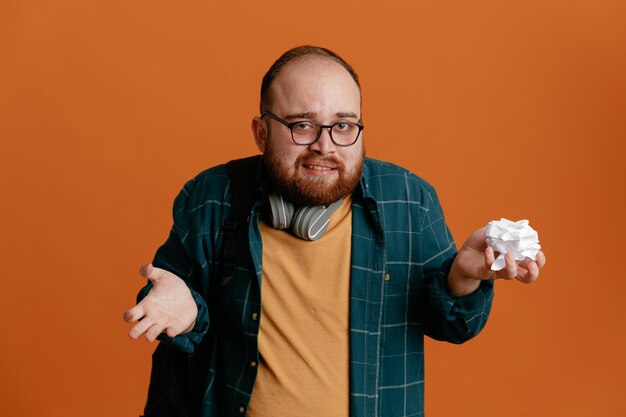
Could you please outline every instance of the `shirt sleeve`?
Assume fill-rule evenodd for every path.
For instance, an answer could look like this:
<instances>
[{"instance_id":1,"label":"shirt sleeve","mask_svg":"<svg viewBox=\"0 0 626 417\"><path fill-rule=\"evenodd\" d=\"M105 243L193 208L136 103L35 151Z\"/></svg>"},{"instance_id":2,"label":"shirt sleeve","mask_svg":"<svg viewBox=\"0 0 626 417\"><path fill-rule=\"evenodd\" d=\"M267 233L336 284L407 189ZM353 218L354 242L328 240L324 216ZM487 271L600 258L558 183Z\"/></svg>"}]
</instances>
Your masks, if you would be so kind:
<instances>
[{"instance_id":1,"label":"shirt sleeve","mask_svg":"<svg viewBox=\"0 0 626 417\"><path fill-rule=\"evenodd\" d=\"M455 297L450 294L447 283L448 275L457 252L449 230L446 224L440 204L434 189L430 189L425 202L427 208L426 217L422 231L422 252L426 261L424 265L424 276L427 287L427 299L425 329L426 334L434 339L446 341L453 343L462 343L477 335L485 325L491 308L493 296L493 280L482 281L478 289L470 294L460 297Z\"/></svg>"},{"instance_id":2,"label":"shirt sleeve","mask_svg":"<svg viewBox=\"0 0 626 417\"><path fill-rule=\"evenodd\" d=\"M206 301L199 290L203 278L202 269L198 264L198 249L194 238L189 235L193 225L192 211L189 207L192 193L195 186L195 179L187 183L174 202L173 212L174 222L168 238L164 244L157 250L153 262L154 266L168 271L183 279L189 288L198 308L198 313L194 327L189 333L170 338L164 332L157 338L162 342L189 353L193 353L197 345L201 342L209 327L209 315ZM146 296L152 287L152 283L148 281L147 285L140 290L137 298L138 302Z\"/></svg>"},{"instance_id":3,"label":"shirt sleeve","mask_svg":"<svg viewBox=\"0 0 626 417\"><path fill-rule=\"evenodd\" d=\"M432 276L428 290L427 325L426 333L431 337L438 340L443 340L454 343L462 343L477 335L485 326L491 308L493 296L493 280L482 280L479 288L470 294L462 297L454 297L449 292L446 280L456 254L445 261Z\"/></svg>"}]
</instances>

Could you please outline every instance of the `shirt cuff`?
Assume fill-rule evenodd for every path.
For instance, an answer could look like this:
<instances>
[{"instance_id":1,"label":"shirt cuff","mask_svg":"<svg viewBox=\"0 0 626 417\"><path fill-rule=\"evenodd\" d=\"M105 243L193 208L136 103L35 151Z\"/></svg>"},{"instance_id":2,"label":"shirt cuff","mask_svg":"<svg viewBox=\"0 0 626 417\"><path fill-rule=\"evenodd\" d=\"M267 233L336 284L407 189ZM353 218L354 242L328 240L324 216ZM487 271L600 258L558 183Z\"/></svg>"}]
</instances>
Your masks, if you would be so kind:
<instances>
[{"instance_id":1,"label":"shirt cuff","mask_svg":"<svg viewBox=\"0 0 626 417\"><path fill-rule=\"evenodd\" d=\"M163 333L157 337L158 340L185 352L192 353L195 351L195 347L201 343L208 330L210 322L209 320L208 309L204 300L200 294L194 290L190 288L191 293L198 308L198 312L195 324L191 331L185 334L176 336L172 338Z\"/></svg>"},{"instance_id":2,"label":"shirt cuff","mask_svg":"<svg viewBox=\"0 0 626 417\"><path fill-rule=\"evenodd\" d=\"M442 316L449 321L453 321L461 318L468 322L473 321L478 314L486 319L491 307L494 291L493 292L494 284L493 280L482 280L478 288L473 292L465 296L457 297L451 295L448 286L448 275L456 254L445 261L441 266L439 273L435 276L430 288L430 299L436 302L432 303L439 309Z\"/></svg>"}]
</instances>

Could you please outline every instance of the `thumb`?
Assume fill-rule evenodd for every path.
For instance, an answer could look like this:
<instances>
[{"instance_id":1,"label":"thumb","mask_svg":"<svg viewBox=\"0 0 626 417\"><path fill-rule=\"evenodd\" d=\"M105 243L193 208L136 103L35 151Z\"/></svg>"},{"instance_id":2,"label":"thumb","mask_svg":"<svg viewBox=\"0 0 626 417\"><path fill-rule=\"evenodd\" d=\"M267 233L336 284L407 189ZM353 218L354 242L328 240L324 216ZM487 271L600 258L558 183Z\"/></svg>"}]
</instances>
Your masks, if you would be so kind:
<instances>
[{"instance_id":1,"label":"thumb","mask_svg":"<svg viewBox=\"0 0 626 417\"><path fill-rule=\"evenodd\" d=\"M151 263L141 266L139 271L142 276L147 279L154 283L158 281L161 276L159 268L155 268Z\"/></svg>"},{"instance_id":2,"label":"thumb","mask_svg":"<svg viewBox=\"0 0 626 417\"><path fill-rule=\"evenodd\" d=\"M495 255L493 249L489 246L487 246L484 252L484 259L483 272L482 277L485 279L493 279L497 273L490 268L495 260Z\"/></svg>"}]
</instances>

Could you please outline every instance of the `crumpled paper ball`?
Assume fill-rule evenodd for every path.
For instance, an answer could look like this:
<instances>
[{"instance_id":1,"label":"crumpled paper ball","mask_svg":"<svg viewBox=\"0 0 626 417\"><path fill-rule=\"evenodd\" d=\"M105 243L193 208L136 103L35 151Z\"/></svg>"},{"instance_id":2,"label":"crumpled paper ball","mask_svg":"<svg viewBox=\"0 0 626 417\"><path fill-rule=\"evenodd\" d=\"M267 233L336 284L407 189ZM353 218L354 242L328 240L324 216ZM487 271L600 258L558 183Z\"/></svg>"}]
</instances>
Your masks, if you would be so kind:
<instances>
[{"instance_id":1,"label":"crumpled paper ball","mask_svg":"<svg viewBox=\"0 0 626 417\"><path fill-rule=\"evenodd\" d=\"M485 230L486 240L487 244L495 251L500 253L491 266L491 270L498 271L505 267L505 254L509 252L513 253L515 259L519 261L523 260L527 257L536 260L536 256L541 248L538 239L538 233L530 226L528 220L521 220L514 222L502 217L499 221L492 221L488 223Z\"/></svg>"}]
</instances>

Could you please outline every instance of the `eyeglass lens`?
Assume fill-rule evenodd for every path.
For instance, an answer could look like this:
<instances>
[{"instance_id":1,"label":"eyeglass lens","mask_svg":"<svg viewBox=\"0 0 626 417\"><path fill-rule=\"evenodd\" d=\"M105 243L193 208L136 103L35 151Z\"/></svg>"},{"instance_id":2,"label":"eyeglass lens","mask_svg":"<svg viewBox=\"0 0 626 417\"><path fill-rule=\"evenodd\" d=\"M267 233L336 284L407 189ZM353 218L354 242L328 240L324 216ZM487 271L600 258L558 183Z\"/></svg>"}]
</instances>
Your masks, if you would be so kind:
<instances>
[{"instance_id":1,"label":"eyeglass lens","mask_svg":"<svg viewBox=\"0 0 626 417\"><path fill-rule=\"evenodd\" d=\"M359 126L355 124L347 122L339 122L330 127L330 135L333 141L338 144L344 146L353 144L356 140L359 134L360 130ZM298 144L310 144L316 141L321 134L322 126L311 122L303 121L295 124L291 127L293 140Z\"/></svg>"}]
</instances>

